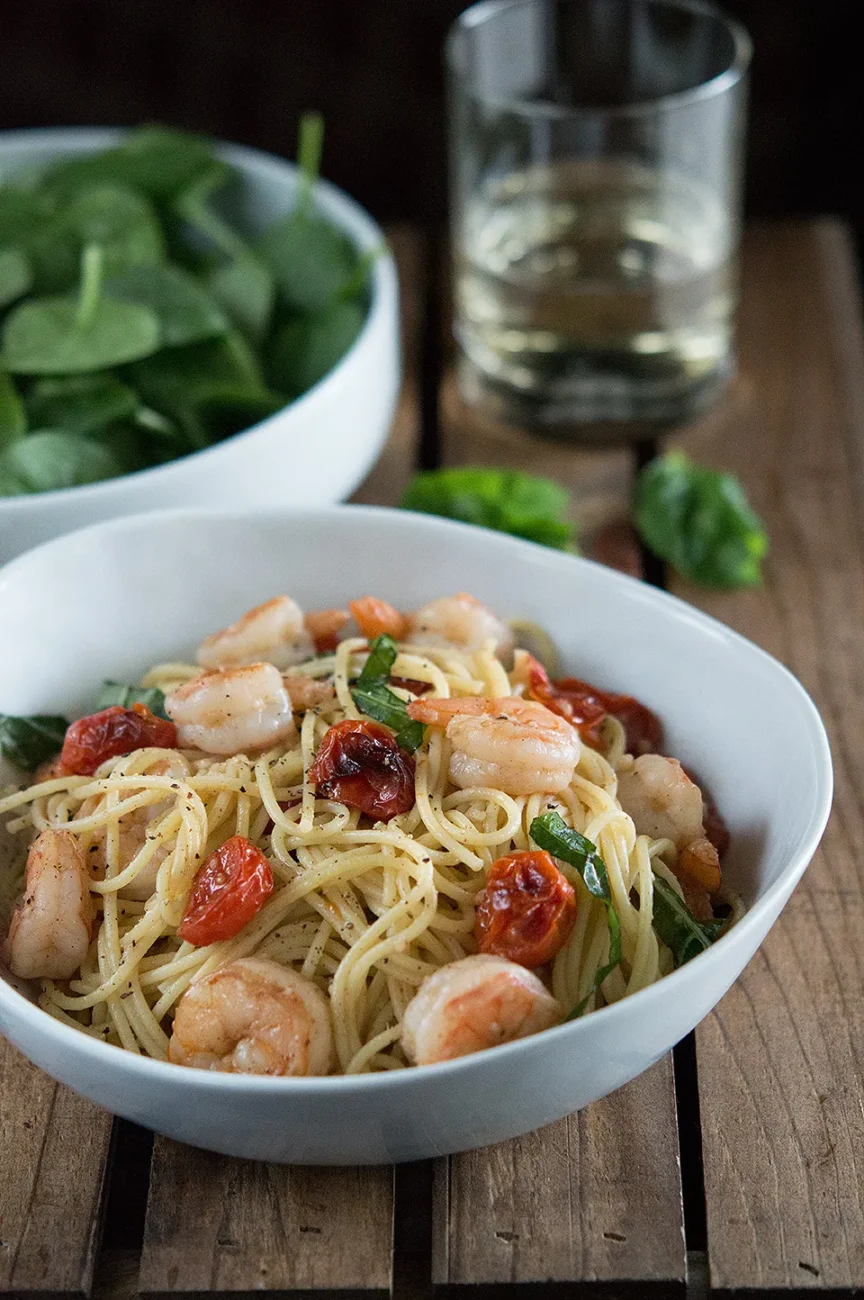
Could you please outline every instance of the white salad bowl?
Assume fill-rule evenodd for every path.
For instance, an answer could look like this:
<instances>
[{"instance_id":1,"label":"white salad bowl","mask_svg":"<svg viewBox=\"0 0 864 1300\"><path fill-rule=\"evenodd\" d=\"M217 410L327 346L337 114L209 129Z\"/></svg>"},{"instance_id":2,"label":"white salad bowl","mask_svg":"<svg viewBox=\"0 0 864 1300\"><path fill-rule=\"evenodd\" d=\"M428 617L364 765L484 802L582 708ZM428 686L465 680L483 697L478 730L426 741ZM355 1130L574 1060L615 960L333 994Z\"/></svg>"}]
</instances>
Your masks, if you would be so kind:
<instances>
[{"instance_id":1,"label":"white salad bowl","mask_svg":"<svg viewBox=\"0 0 864 1300\"><path fill-rule=\"evenodd\" d=\"M311 1164L355 1164L419 1159L495 1142L551 1122L622 1085L659 1059L712 1009L758 948L806 867L821 837L831 804L832 775L827 736L809 695L781 664L735 633L668 595L594 563L484 530L421 515L364 507L332 507L287 513L172 511L100 524L40 547L0 572L0 709L7 713L86 713L103 678L132 681L153 662L190 654L203 636L274 593L289 592L308 608L332 606L369 591L409 610L432 597L467 589L506 617L528 618L546 626L559 647L564 668L607 688L634 694L660 713L666 728L667 749L705 778L729 824L732 840L724 879L746 904L744 917L709 950L651 987L617 1004L533 1037L447 1063L368 1076L286 1079L212 1073L156 1062L97 1041L55 1020L0 978L0 1028L31 1059L58 1079L114 1112L185 1142L237 1156Z\"/></svg>"},{"instance_id":2,"label":"white salad bowl","mask_svg":"<svg viewBox=\"0 0 864 1300\"><path fill-rule=\"evenodd\" d=\"M320 382L298 399L252 427L206 449L166 464L90 485L18 497L0 497L0 563L47 539L103 519L170 506L247 507L260 508L328 504L348 497L373 464L388 433L400 381L398 286L394 257L386 250L383 232L359 205L334 186L321 181L316 188L316 203L363 251L381 250L372 267L370 308L364 327L350 350ZM238 213L242 228L257 233L294 207L299 177L294 164L250 148L222 143L216 152L242 176L243 192ZM109 129L58 128L0 133L0 181L24 168L35 169L58 158L97 152L118 142L123 132Z\"/></svg>"}]
</instances>

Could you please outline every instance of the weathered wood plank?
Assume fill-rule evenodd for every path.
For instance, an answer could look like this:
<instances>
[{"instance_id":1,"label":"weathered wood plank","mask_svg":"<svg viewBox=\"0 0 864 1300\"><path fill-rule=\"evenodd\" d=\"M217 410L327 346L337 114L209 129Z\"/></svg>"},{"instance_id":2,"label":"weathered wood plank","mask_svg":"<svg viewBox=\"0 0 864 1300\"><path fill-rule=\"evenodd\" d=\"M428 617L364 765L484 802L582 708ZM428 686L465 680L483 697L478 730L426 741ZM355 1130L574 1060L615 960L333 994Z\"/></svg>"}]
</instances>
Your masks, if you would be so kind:
<instances>
[{"instance_id":1,"label":"weathered wood plank","mask_svg":"<svg viewBox=\"0 0 864 1300\"><path fill-rule=\"evenodd\" d=\"M303 1169L236 1161L156 1138L140 1277L141 1294L166 1295L211 1291L246 1294L262 1289L317 1293L323 1291L372 1295L390 1291L393 1230L393 1177L391 1169ZM385 504L395 503L414 467L419 436L418 363L423 312L423 247L419 235L398 228L388 235L399 265L402 300L405 379L390 439L379 462L354 499Z\"/></svg>"},{"instance_id":2,"label":"weathered wood plank","mask_svg":"<svg viewBox=\"0 0 864 1300\"><path fill-rule=\"evenodd\" d=\"M507 1284L539 1284L560 1283L564 1290L586 1285L638 1284L639 1295L684 1289L685 1260L672 1062L669 1056L633 1083L577 1114L524 1137L438 1162L432 1281L448 1290L463 1287L492 1291Z\"/></svg>"},{"instance_id":3,"label":"weathered wood plank","mask_svg":"<svg viewBox=\"0 0 864 1300\"><path fill-rule=\"evenodd\" d=\"M772 534L764 589L745 593L709 594L675 580L673 589L763 645L789 665L813 694L831 735L836 777L835 809L821 849L763 948L697 1035L707 1212L710 1285L716 1290L778 1295L830 1291L833 1296L864 1287L864 820L862 816L864 705L860 679L864 668L864 481L859 477L864 451L864 356L854 265L841 228L830 221L754 230L746 243L740 378L729 400L683 440L695 457L738 473Z\"/></svg>"},{"instance_id":4,"label":"weathered wood plank","mask_svg":"<svg viewBox=\"0 0 864 1300\"><path fill-rule=\"evenodd\" d=\"M88 1296L92 1283L105 1175L112 1131L112 1116L48 1078L0 1037L0 1292L31 1296Z\"/></svg>"},{"instance_id":5,"label":"weathered wood plank","mask_svg":"<svg viewBox=\"0 0 864 1300\"><path fill-rule=\"evenodd\" d=\"M672 1061L670 1057L629 1086L577 1114L523 1138L436 1162L433 1241L433 1282L441 1289L496 1293L504 1285L556 1284L570 1292L576 1286L604 1289L638 1283L639 1294L681 1291L687 1273ZM640 572L639 549L627 523L635 460L629 450L588 449L540 439L482 418L461 403L452 372L444 382L441 399L444 464L495 464L550 476L571 491L573 516L589 552L636 575Z\"/></svg>"},{"instance_id":6,"label":"weathered wood plank","mask_svg":"<svg viewBox=\"0 0 864 1300\"><path fill-rule=\"evenodd\" d=\"M167 1296L210 1293L250 1294L263 1290L371 1296L389 1294L392 1229L392 1172L391 1168L319 1169L280 1166L228 1159L157 1138L154 1148L150 1201L139 1285L141 1294Z\"/></svg>"}]
</instances>

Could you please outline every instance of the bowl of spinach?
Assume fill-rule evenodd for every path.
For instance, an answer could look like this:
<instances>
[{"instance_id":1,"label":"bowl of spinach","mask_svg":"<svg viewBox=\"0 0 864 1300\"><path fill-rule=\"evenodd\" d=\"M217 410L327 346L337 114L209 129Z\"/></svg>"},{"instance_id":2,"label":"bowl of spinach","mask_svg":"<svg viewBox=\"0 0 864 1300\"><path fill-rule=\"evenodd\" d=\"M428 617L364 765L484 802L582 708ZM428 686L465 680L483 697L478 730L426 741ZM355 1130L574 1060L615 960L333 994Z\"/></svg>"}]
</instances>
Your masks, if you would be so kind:
<instances>
[{"instance_id":1,"label":"bowl of spinach","mask_svg":"<svg viewBox=\"0 0 864 1300\"><path fill-rule=\"evenodd\" d=\"M399 383L398 298L395 267L379 227L351 198L318 178L322 135L320 119L311 115L302 121L297 165L258 151L156 126L129 130L53 129L0 133L0 563L39 541L98 520L166 505L265 506L326 504L348 496L373 462L388 431Z\"/></svg>"}]
</instances>

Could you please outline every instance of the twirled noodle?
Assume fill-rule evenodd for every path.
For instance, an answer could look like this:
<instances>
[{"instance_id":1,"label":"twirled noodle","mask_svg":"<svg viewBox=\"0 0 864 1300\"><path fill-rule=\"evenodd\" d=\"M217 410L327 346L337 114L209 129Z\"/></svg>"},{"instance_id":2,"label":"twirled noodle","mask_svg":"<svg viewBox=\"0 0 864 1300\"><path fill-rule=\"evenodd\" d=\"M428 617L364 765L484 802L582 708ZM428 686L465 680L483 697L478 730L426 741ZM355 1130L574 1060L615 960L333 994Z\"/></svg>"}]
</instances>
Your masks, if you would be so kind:
<instances>
[{"instance_id":1,"label":"twirled noodle","mask_svg":"<svg viewBox=\"0 0 864 1300\"><path fill-rule=\"evenodd\" d=\"M652 927L654 872L681 890L662 857L675 864L675 845L640 836L616 799L616 770L625 748L623 727L612 717L604 723L605 756L583 744L571 784L558 794L514 797L492 787L454 788L448 777L450 746L443 731L430 727L416 756L415 806L385 824L369 825L356 810L317 795L307 776L324 732L335 722L360 716L349 688L368 652L365 640L344 640L335 652L292 668L294 675L333 680L334 703L307 712L289 741L251 759L243 754L217 759L192 751L145 749L103 763L93 776L56 777L7 796L0 804L10 830L32 836L48 826L73 830L89 860L105 864L90 885L102 918L77 977L63 983L42 979L39 1004L54 1017L129 1050L165 1060L174 1006L191 984L231 960L256 954L293 967L329 994L339 1068L346 1073L398 1068L407 1064L399 1041L403 1011L424 979L443 965L474 952L474 905L488 866L503 853L528 849L531 820L549 809L596 843L604 861L622 934L623 961L588 1004L614 1001L652 983L671 968L671 957ZM237 833L263 849L274 869L275 890L258 913L233 939L197 948L176 935L196 872L209 853ZM407 646L400 651L393 674L427 686L433 695L502 697L513 691L506 672L489 647L472 653ZM562 865L577 893L578 915L573 933L553 962L550 987L565 1010L586 998L610 948L605 911L572 868ZM172 662L151 668L143 683L169 690L194 678L200 669ZM155 885L143 902L127 895L155 864ZM124 830L138 818L142 826L131 857L123 844Z\"/></svg>"}]
</instances>

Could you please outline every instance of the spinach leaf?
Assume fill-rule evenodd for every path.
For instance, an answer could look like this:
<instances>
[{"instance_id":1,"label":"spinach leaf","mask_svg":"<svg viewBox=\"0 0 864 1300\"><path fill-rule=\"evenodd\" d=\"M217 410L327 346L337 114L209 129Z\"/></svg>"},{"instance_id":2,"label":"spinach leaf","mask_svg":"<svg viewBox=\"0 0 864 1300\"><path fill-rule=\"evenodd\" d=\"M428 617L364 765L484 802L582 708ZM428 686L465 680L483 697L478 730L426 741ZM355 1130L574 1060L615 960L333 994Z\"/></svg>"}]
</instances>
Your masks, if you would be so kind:
<instances>
[{"instance_id":1,"label":"spinach leaf","mask_svg":"<svg viewBox=\"0 0 864 1300\"><path fill-rule=\"evenodd\" d=\"M769 547L765 527L753 511L738 480L731 475L694 465L682 452L672 452L650 462L639 475L635 507L635 523L644 542L656 555L672 564L683 576L701 585L717 588L732 588L758 585L762 582L761 563Z\"/></svg>"},{"instance_id":2,"label":"spinach leaf","mask_svg":"<svg viewBox=\"0 0 864 1300\"><path fill-rule=\"evenodd\" d=\"M677 968L711 946L728 923L726 918L706 923L700 923L695 919L684 901L669 883L655 874L653 882L653 927L662 941L671 951Z\"/></svg>"},{"instance_id":3,"label":"spinach leaf","mask_svg":"<svg viewBox=\"0 0 864 1300\"><path fill-rule=\"evenodd\" d=\"M13 716L0 714L0 751L10 762L27 771L31 771L59 752L62 747L69 722L60 715Z\"/></svg>"},{"instance_id":4,"label":"spinach leaf","mask_svg":"<svg viewBox=\"0 0 864 1300\"><path fill-rule=\"evenodd\" d=\"M199 236L209 245L230 258L241 257L247 252L247 244L210 205L210 199L217 190L223 188L232 175L225 163L215 162L194 179L191 184L177 195L174 202L174 211Z\"/></svg>"},{"instance_id":5,"label":"spinach leaf","mask_svg":"<svg viewBox=\"0 0 864 1300\"><path fill-rule=\"evenodd\" d=\"M207 430L208 441L215 442L247 429L281 410L286 403L281 395L250 385L215 384L199 388L186 410L188 418L192 418Z\"/></svg>"},{"instance_id":6,"label":"spinach leaf","mask_svg":"<svg viewBox=\"0 0 864 1300\"><path fill-rule=\"evenodd\" d=\"M167 265L131 266L105 283L105 294L110 298L148 308L158 317L162 346L176 347L226 333L230 325L224 313L211 296L191 274L179 267Z\"/></svg>"},{"instance_id":7,"label":"spinach leaf","mask_svg":"<svg viewBox=\"0 0 864 1300\"><path fill-rule=\"evenodd\" d=\"M139 399L134 391L110 374L98 373L94 374L47 378L37 381L25 399L25 404L30 424L38 428L62 428L70 432L89 435L96 434L116 423L135 418L139 408Z\"/></svg>"},{"instance_id":8,"label":"spinach leaf","mask_svg":"<svg viewBox=\"0 0 864 1300\"><path fill-rule=\"evenodd\" d=\"M26 251L39 236L47 219L53 214L55 207L54 201L40 191L0 185L0 246L15 245Z\"/></svg>"},{"instance_id":9,"label":"spinach leaf","mask_svg":"<svg viewBox=\"0 0 864 1300\"><path fill-rule=\"evenodd\" d=\"M96 702L96 712L116 705L130 710L135 703L142 704L157 716L167 718L164 693L160 689L136 687L108 680L103 683Z\"/></svg>"},{"instance_id":10,"label":"spinach leaf","mask_svg":"<svg viewBox=\"0 0 864 1300\"><path fill-rule=\"evenodd\" d=\"M358 303L338 301L314 315L296 318L285 324L273 340L268 354L267 375L273 387L293 398L306 392L328 374L349 350L362 329L366 313Z\"/></svg>"},{"instance_id":11,"label":"spinach leaf","mask_svg":"<svg viewBox=\"0 0 864 1300\"><path fill-rule=\"evenodd\" d=\"M0 367L0 449L20 438L26 433L27 421L24 408L11 378L5 370Z\"/></svg>"},{"instance_id":12,"label":"spinach leaf","mask_svg":"<svg viewBox=\"0 0 864 1300\"><path fill-rule=\"evenodd\" d=\"M560 549L573 549L574 526L563 518L570 501L569 494L551 480L516 471L489 467L454 467L418 473L408 486L400 503L402 508L459 520L506 533Z\"/></svg>"},{"instance_id":13,"label":"spinach leaf","mask_svg":"<svg viewBox=\"0 0 864 1300\"><path fill-rule=\"evenodd\" d=\"M42 175L42 185L46 190L64 197L86 186L109 183L130 186L141 191L156 200L167 200L189 184L198 173L212 165L214 158L213 145L208 139L162 126L142 126L129 131L118 145L96 154L58 161Z\"/></svg>"},{"instance_id":14,"label":"spinach leaf","mask_svg":"<svg viewBox=\"0 0 864 1300\"><path fill-rule=\"evenodd\" d=\"M355 273L359 254L347 235L320 215L297 209L264 233L257 242L257 251L271 272L284 305L290 310L313 313L332 304Z\"/></svg>"},{"instance_id":15,"label":"spinach leaf","mask_svg":"<svg viewBox=\"0 0 864 1300\"><path fill-rule=\"evenodd\" d=\"M83 250L81 287L78 299L50 298L29 300L16 307L6 319L3 332L3 361L9 371L28 374L74 374L103 369L153 353L159 344L159 323L154 313L146 308L129 303L112 301L101 296L104 259L100 245L92 245Z\"/></svg>"},{"instance_id":16,"label":"spinach leaf","mask_svg":"<svg viewBox=\"0 0 864 1300\"><path fill-rule=\"evenodd\" d=\"M381 635L370 642L370 655L351 691L354 703L361 712L392 729L396 734L397 745L409 752L414 752L422 742L425 731L424 725L411 719L407 713L407 705L386 685L398 652L395 643L389 635Z\"/></svg>"},{"instance_id":17,"label":"spinach leaf","mask_svg":"<svg viewBox=\"0 0 864 1300\"><path fill-rule=\"evenodd\" d=\"M0 249L0 308L5 307L29 291L33 281L33 270L29 259L22 249L13 246Z\"/></svg>"},{"instance_id":18,"label":"spinach leaf","mask_svg":"<svg viewBox=\"0 0 864 1300\"><path fill-rule=\"evenodd\" d=\"M245 252L228 262L211 269L205 276L207 287L237 327L253 344L260 344L266 335L272 318L275 301L275 285L271 274L257 256L251 252Z\"/></svg>"},{"instance_id":19,"label":"spinach leaf","mask_svg":"<svg viewBox=\"0 0 864 1300\"><path fill-rule=\"evenodd\" d=\"M44 492L77 486L115 477L124 472L126 468L114 450L90 438L60 430L39 430L10 444L0 454L0 471L7 484L7 495L16 494L8 489L18 483L18 492Z\"/></svg>"},{"instance_id":20,"label":"spinach leaf","mask_svg":"<svg viewBox=\"0 0 864 1300\"><path fill-rule=\"evenodd\" d=\"M157 264L165 260L165 246L161 227L152 206L144 196L126 187L106 185L82 191L61 207L57 215L47 226L32 250L38 292L61 292L73 287L77 279L82 252L88 245L97 245L103 250L104 268L106 275L117 274L129 266Z\"/></svg>"},{"instance_id":21,"label":"spinach leaf","mask_svg":"<svg viewBox=\"0 0 864 1300\"><path fill-rule=\"evenodd\" d=\"M606 911L609 934L609 960L595 972L590 991L569 1014L568 1019L578 1018L603 982L621 962L621 935L620 924L613 904L606 866L594 843L567 826L557 812L550 811L532 820L529 835L539 847L571 865L578 871L591 895L603 903Z\"/></svg>"}]
</instances>

